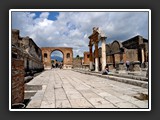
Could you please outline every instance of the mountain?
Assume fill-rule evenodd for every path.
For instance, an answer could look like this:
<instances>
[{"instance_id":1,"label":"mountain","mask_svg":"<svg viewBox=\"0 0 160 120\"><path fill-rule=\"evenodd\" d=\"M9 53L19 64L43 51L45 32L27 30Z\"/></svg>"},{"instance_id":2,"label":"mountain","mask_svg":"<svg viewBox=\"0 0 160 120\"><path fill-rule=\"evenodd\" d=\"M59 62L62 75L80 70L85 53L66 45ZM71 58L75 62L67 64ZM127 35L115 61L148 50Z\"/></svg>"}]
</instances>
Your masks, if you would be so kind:
<instances>
[{"instance_id":1,"label":"mountain","mask_svg":"<svg viewBox=\"0 0 160 120\"><path fill-rule=\"evenodd\" d=\"M64 59L62 57L56 56L51 56L51 60L56 59L54 60L61 61Z\"/></svg>"}]
</instances>

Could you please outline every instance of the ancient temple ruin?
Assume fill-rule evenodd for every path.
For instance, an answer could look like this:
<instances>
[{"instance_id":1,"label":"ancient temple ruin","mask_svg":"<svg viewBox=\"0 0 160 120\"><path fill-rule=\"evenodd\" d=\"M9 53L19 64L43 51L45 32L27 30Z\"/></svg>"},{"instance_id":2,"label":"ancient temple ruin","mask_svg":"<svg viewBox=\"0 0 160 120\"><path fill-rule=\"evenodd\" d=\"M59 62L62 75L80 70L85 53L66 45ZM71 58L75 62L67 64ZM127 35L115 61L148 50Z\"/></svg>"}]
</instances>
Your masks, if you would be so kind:
<instances>
[{"instance_id":1,"label":"ancient temple ruin","mask_svg":"<svg viewBox=\"0 0 160 120\"><path fill-rule=\"evenodd\" d=\"M89 36L89 49L90 55L89 53L90 61L90 70L92 70L99 71L104 70L105 65L107 65L108 64L110 69L125 70L125 65L126 61L130 61L131 65L130 70L133 71L137 71L141 69L139 68L147 68L148 66L148 40L139 35L129 39L122 42L116 40L111 43L107 43L106 45L106 38L107 38L103 32L98 28L94 27L93 29L93 33ZM100 40L102 43L102 47L99 47L98 49L98 44ZM93 52L92 48L94 44L95 48L95 49Z\"/></svg>"},{"instance_id":2,"label":"ancient temple ruin","mask_svg":"<svg viewBox=\"0 0 160 120\"><path fill-rule=\"evenodd\" d=\"M127 62L125 61L130 61L132 66L131 70L135 71L140 70L140 66L142 68L147 68L148 66L148 40L144 39L143 37L139 35L129 39L122 42L120 42L116 40L109 44L106 44L106 48L107 64L108 64L113 68L122 69L123 71L124 67L122 66Z\"/></svg>"},{"instance_id":3,"label":"ancient temple ruin","mask_svg":"<svg viewBox=\"0 0 160 120\"><path fill-rule=\"evenodd\" d=\"M105 48L106 44L106 38L107 38L103 32L98 28L94 27L93 30L93 32L89 37L90 40L89 43L88 47L89 45L90 59L90 67L91 71L93 69L95 68L96 73L98 70L99 72L99 61L98 48L98 44L100 40L102 43L102 55L101 59L102 57L102 63L101 61L102 65L102 69L104 69L106 65L106 46ZM94 59L92 53L92 48L93 44L95 46ZM94 68L93 67L93 63L95 63L95 67Z\"/></svg>"},{"instance_id":4,"label":"ancient temple ruin","mask_svg":"<svg viewBox=\"0 0 160 120\"><path fill-rule=\"evenodd\" d=\"M24 60L24 68L26 73L28 72L39 71L43 70L42 57L42 51L35 43L32 39L27 36L28 37L20 37L19 34L19 30L12 30L12 56L13 60L14 58L16 59L20 59Z\"/></svg>"}]
</instances>

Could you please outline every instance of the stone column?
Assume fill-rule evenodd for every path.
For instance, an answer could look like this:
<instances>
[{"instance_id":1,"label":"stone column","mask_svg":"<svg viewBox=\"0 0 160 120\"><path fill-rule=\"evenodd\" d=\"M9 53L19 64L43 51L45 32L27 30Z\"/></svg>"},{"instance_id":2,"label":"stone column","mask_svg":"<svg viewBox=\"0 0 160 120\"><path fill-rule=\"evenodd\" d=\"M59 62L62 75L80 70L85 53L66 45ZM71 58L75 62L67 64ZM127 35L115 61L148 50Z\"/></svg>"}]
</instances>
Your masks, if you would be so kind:
<instances>
[{"instance_id":1,"label":"stone column","mask_svg":"<svg viewBox=\"0 0 160 120\"><path fill-rule=\"evenodd\" d=\"M142 59L142 63L144 63L144 50L145 49L141 48Z\"/></svg>"},{"instance_id":2,"label":"stone column","mask_svg":"<svg viewBox=\"0 0 160 120\"><path fill-rule=\"evenodd\" d=\"M92 50L92 45L90 44L89 46L90 54L89 58L90 56L90 70L93 70L93 63Z\"/></svg>"},{"instance_id":3,"label":"stone column","mask_svg":"<svg viewBox=\"0 0 160 120\"><path fill-rule=\"evenodd\" d=\"M102 40L102 70L104 70L106 65L106 38L104 38L106 37L102 38L101 42Z\"/></svg>"},{"instance_id":4,"label":"stone column","mask_svg":"<svg viewBox=\"0 0 160 120\"><path fill-rule=\"evenodd\" d=\"M96 40L95 45L95 71L98 72L99 70L99 66L98 53L98 42Z\"/></svg>"}]
</instances>

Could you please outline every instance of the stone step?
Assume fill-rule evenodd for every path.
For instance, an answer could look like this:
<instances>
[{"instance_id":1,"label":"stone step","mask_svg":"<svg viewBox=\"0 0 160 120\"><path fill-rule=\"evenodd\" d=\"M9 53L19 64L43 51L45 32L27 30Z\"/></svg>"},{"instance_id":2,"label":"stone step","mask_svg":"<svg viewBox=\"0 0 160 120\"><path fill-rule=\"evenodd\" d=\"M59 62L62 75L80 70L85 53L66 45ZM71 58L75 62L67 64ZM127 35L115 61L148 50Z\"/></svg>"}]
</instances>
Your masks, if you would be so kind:
<instances>
[{"instance_id":1,"label":"stone step","mask_svg":"<svg viewBox=\"0 0 160 120\"><path fill-rule=\"evenodd\" d=\"M37 91L25 91L24 95L24 99L29 99L36 94Z\"/></svg>"},{"instance_id":2,"label":"stone step","mask_svg":"<svg viewBox=\"0 0 160 120\"><path fill-rule=\"evenodd\" d=\"M137 75L137 72L127 72L123 73L125 72L121 72L115 71L117 72L109 72L109 75L114 76L120 77L133 79L138 80L144 81L148 81L148 78L146 77L141 75ZM92 72L87 70L76 69L78 70L87 72ZM101 74L103 73L99 72L92 71L93 72L91 73L96 73Z\"/></svg>"},{"instance_id":3,"label":"stone step","mask_svg":"<svg viewBox=\"0 0 160 120\"><path fill-rule=\"evenodd\" d=\"M148 81L148 78L147 77L139 76L133 75L135 74L131 75L119 74L110 73L109 75L120 77L122 77L132 79L144 81Z\"/></svg>"},{"instance_id":4,"label":"stone step","mask_svg":"<svg viewBox=\"0 0 160 120\"><path fill-rule=\"evenodd\" d=\"M33 91L42 90L42 85L31 85L25 84L25 90L28 91Z\"/></svg>"},{"instance_id":5,"label":"stone step","mask_svg":"<svg viewBox=\"0 0 160 120\"><path fill-rule=\"evenodd\" d=\"M116 81L125 83L138 86L145 88L148 88L148 83L149 82L145 81L134 79L129 78L119 77L111 75L103 75L99 73L92 72L80 70L74 70L73 68L73 71L79 72L85 74L92 75L105 78L112 80L115 80Z\"/></svg>"}]
</instances>

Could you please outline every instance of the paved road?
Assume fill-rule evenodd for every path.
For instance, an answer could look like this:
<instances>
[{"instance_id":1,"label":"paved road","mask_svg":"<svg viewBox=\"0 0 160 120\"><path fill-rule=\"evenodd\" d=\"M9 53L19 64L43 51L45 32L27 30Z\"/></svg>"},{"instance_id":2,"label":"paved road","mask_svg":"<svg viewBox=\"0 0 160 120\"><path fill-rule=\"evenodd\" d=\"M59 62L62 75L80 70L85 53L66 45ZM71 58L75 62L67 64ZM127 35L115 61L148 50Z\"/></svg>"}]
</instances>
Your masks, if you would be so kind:
<instances>
[{"instance_id":1,"label":"paved road","mask_svg":"<svg viewBox=\"0 0 160 120\"><path fill-rule=\"evenodd\" d=\"M43 72L28 83L26 84L29 85L42 85L42 89L37 91L35 95L31 97L31 101L29 103L26 108L148 108L148 100L139 100L132 96L134 96L138 94L143 92L147 93L148 89L143 88L111 80L94 76L84 74L72 71L73 70L69 70L51 69L53 70L48 70Z\"/></svg>"}]
</instances>

